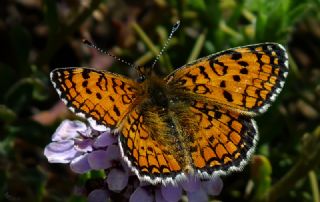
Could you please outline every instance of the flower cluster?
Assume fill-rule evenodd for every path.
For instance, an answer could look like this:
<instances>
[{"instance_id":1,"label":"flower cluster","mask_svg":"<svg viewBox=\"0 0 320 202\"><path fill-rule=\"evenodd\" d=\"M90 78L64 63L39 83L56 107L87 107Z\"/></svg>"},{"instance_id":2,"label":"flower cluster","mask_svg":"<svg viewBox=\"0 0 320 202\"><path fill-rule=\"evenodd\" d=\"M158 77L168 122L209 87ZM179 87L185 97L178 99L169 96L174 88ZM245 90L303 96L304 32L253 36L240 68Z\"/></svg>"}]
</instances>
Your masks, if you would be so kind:
<instances>
[{"instance_id":1,"label":"flower cluster","mask_svg":"<svg viewBox=\"0 0 320 202\"><path fill-rule=\"evenodd\" d=\"M206 181L190 176L187 180L180 182L177 186L171 185L159 185L155 186L144 182L140 182L136 176L131 172L126 163L122 160L118 144L117 139L109 130L105 131L97 131L84 123L79 121L64 120L53 135L51 143L46 146L44 153L50 163L69 163L72 170L77 173L85 173L91 170L105 170L107 177L104 181L101 187L90 192L88 196L88 200L94 202L105 201L117 193L121 192L121 196L132 202L141 201L147 202L158 201L179 201L184 193L185 193L189 201L208 201L209 195L214 196L219 195L223 186L223 182L218 176Z\"/></svg>"}]
</instances>

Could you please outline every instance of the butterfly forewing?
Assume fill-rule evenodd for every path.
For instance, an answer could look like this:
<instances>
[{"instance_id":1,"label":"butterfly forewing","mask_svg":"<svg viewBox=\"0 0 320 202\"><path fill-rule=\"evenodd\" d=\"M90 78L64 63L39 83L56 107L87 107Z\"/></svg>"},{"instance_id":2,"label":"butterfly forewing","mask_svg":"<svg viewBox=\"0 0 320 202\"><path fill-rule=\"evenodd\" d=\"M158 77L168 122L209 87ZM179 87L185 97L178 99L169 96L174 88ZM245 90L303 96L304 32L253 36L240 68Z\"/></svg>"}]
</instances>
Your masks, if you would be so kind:
<instances>
[{"instance_id":1,"label":"butterfly forewing","mask_svg":"<svg viewBox=\"0 0 320 202\"><path fill-rule=\"evenodd\" d=\"M122 76L107 72L103 72L91 69L81 68L65 68L63 69L57 69L51 72L51 80L60 96L67 106L78 115L87 118L93 126L98 126L95 128L117 127L120 122L131 109L139 91L137 89L138 85L137 83Z\"/></svg>"},{"instance_id":2,"label":"butterfly forewing","mask_svg":"<svg viewBox=\"0 0 320 202\"><path fill-rule=\"evenodd\" d=\"M236 111L252 115L264 112L279 93L283 87L285 78L288 72L288 57L285 50L280 44L270 43L261 44L246 46L227 50L198 60L190 64L188 64L178 69L165 78L168 84L171 88L180 89L194 96L207 100Z\"/></svg>"}]
</instances>

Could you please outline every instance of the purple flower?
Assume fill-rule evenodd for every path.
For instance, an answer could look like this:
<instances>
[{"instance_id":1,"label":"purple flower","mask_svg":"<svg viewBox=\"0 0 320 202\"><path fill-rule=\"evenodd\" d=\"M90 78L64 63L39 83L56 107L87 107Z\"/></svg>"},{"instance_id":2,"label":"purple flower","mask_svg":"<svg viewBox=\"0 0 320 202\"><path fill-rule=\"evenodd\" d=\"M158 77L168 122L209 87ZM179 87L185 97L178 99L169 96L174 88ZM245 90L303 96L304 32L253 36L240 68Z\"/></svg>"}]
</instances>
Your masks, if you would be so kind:
<instances>
[{"instance_id":1,"label":"purple flower","mask_svg":"<svg viewBox=\"0 0 320 202\"><path fill-rule=\"evenodd\" d=\"M182 185L183 189L189 192L194 192L200 189L201 185L201 181L197 178L194 176L190 176L187 178L188 179L181 182L181 187Z\"/></svg>"},{"instance_id":2,"label":"purple flower","mask_svg":"<svg viewBox=\"0 0 320 202\"><path fill-rule=\"evenodd\" d=\"M130 202L148 201L165 202L175 202L180 201L184 192L190 202L194 201L196 202L209 201L209 195L214 196L219 195L223 187L223 183L220 177L214 177L210 180L201 180L193 176L189 176L185 181L180 182L176 185L171 185L171 184L164 186L165 185L157 186L149 185L145 182L141 183L131 196L130 198Z\"/></svg>"},{"instance_id":3,"label":"purple flower","mask_svg":"<svg viewBox=\"0 0 320 202\"><path fill-rule=\"evenodd\" d=\"M129 201L132 202L136 202L140 201L147 202L153 202L154 200L154 198L151 192L147 189L141 188L143 187L138 187L133 193L131 196Z\"/></svg>"},{"instance_id":4,"label":"purple flower","mask_svg":"<svg viewBox=\"0 0 320 202\"><path fill-rule=\"evenodd\" d=\"M115 192L119 192L121 191L127 186L128 182L128 173L121 169L112 169L108 175L107 181L108 187L111 190Z\"/></svg>"},{"instance_id":5,"label":"purple flower","mask_svg":"<svg viewBox=\"0 0 320 202\"><path fill-rule=\"evenodd\" d=\"M223 182L221 178L217 176L215 177L214 177L210 180L204 181L201 183L202 187L206 192L208 195L215 196L219 195L221 193L223 186Z\"/></svg>"},{"instance_id":6,"label":"purple flower","mask_svg":"<svg viewBox=\"0 0 320 202\"><path fill-rule=\"evenodd\" d=\"M187 192L188 201L191 202L207 202L208 200L208 196L204 190L203 189L199 189L199 190L192 192Z\"/></svg>"},{"instance_id":7,"label":"purple flower","mask_svg":"<svg viewBox=\"0 0 320 202\"><path fill-rule=\"evenodd\" d=\"M77 173L83 173L87 172L91 170L97 170L110 168L114 159L113 156L120 156L120 152L113 148L119 148L112 144L116 143L117 139L110 132L110 130L103 132L96 131L82 122L76 121L64 120L54 133L52 137L53 142L46 146L44 153L50 163L69 163L72 170Z\"/></svg>"},{"instance_id":8,"label":"purple flower","mask_svg":"<svg viewBox=\"0 0 320 202\"><path fill-rule=\"evenodd\" d=\"M88 196L88 202L98 202L107 201L107 200L109 197L109 195L107 191L103 189L96 189L92 191Z\"/></svg>"},{"instance_id":9,"label":"purple flower","mask_svg":"<svg viewBox=\"0 0 320 202\"><path fill-rule=\"evenodd\" d=\"M166 201L171 202L175 202L179 200L180 200L180 199L182 195L182 190L181 186L178 186L168 185L166 186L161 186L161 194Z\"/></svg>"},{"instance_id":10,"label":"purple flower","mask_svg":"<svg viewBox=\"0 0 320 202\"><path fill-rule=\"evenodd\" d=\"M189 176L187 179L179 183L178 182L178 187L180 187L186 194L189 202L194 201L198 202L203 201L208 201L209 196L208 195L214 196L219 195L222 190L223 184L223 183L220 177L216 176L209 180L202 180L194 176ZM179 192L175 192L171 190L171 192L163 192L164 188L162 185L162 194L164 198L168 201L176 201L180 200L181 196L180 194L180 198L174 198L178 196Z\"/></svg>"},{"instance_id":11,"label":"purple flower","mask_svg":"<svg viewBox=\"0 0 320 202\"><path fill-rule=\"evenodd\" d=\"M94 170L105 170L106 178L99 188L92 190L88 196L88 201L93 202L106 201L112 196L119 193L123 199L133 202L143 201L144 202L152 201L161 202L176 202L180 200L183 195L187 196L189 201L208 201L209 197L219 195L223 187L223 183L220 177L214 177L210 180L201 180L194 176L190 176L185 180L177 183L177 185L154 185L144 182L139 182L138 178L133 174L127 164L122 159L117 139L109 130L103 132L95 130L91 127L80 121L76 121L64 120L52 136L52 143L46 146L44 153L50 163L68 163L73 171L77 173L85 173Z\"/></svg>"}]
</instances>

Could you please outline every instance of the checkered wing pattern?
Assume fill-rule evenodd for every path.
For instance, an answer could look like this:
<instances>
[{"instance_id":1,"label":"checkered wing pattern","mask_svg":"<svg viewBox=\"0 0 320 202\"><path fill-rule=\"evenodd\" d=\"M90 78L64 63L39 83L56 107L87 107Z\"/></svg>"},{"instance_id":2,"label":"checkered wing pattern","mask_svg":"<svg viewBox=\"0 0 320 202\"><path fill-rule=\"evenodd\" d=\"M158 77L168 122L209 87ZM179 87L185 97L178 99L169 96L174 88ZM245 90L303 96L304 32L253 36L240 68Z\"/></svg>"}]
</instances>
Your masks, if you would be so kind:
<instances>
[{"instance_id":1,"label":"checkered wing pattern","mask_svg":"<svg viewBox=\"0 0 320 202\"><path fill-rule=\"evenodd\" d=\"M91 69L81 68L64 68L51 71L51 80L55 87L61 98L66 104L71 111L82 117L87 118L94 127L104 129L107 127L117 128L121 121L132 108L137 96L139 84L122 76L108 72L104 72Z\"/></svg>"},{"instance_id":2,"label":"checkered wing pattern","mask_svg":"<svg viewBox=\"0 0 320 202\"><path fill-rule=\"evenodd\" d=\"M223 107L236 111L250 115L262 113L270 106L270 104L280 92L284 84L285 79L288 73L288 57L286 52L282 45L273 43L265 43L235 48L224 51L198 60L190 64L188 64L178 69L165 78L168 84L171 88L180 89L191 94L191 96L202 98L215 103Z\"/></svg>"}]
</instances>

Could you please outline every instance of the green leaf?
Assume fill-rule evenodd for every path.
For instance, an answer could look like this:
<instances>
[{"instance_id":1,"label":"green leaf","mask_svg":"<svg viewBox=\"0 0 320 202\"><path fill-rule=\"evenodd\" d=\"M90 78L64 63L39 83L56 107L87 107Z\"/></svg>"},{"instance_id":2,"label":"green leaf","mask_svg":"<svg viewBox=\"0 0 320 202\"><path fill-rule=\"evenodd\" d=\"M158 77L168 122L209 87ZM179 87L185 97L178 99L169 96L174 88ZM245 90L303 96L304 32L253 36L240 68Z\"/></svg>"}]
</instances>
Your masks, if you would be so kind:
<instances>
[{"instance_id":1,"label":"green leaf","mask_svg":"<svg viewBox=\"0 0 320 202\"><path fill-rule=\"evenodd\" d=\"M204 11L206 8L206 2L205 4L204 0L188 0L188 5L192 8L197 10Z\"/></svg>"},{"instance_id":2,"label":"green leaf","mask_svg":"<svg viewBox=\"0 0 320 202\"><path fill-rule=\"evenodd\" d=\"M261 155L257 155L253 157L251 165L251 178L253 181L255 186L254 195L254 201L263 198L264 194L270 189L271 183L271 179L272 167L270 161L265 157Z\"/></svg>"},{"instance_id":3,"label":"green leaf","mask_svg":"<svg viewBox=\"0 0 320 202\"><path fill-rule=\"evenodd\" d=\"M15 112L6 106L4 105L0 105L0 120L6 122L10 122L14 120L15 118L16 120L16 116Z\"/></svg>"}]
</instances>

